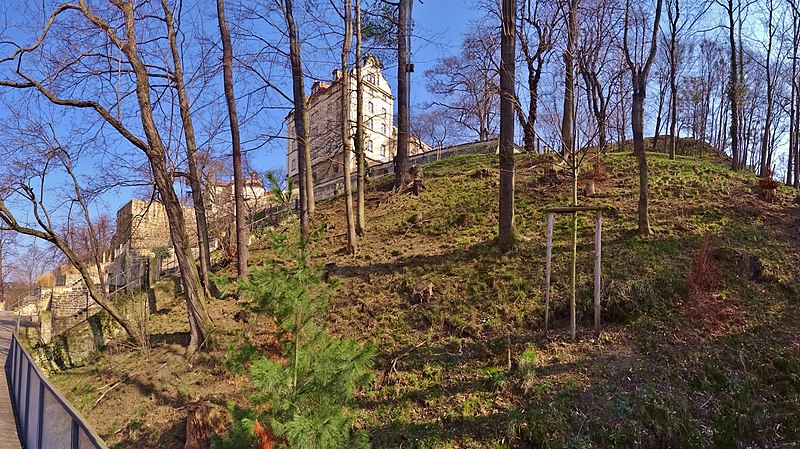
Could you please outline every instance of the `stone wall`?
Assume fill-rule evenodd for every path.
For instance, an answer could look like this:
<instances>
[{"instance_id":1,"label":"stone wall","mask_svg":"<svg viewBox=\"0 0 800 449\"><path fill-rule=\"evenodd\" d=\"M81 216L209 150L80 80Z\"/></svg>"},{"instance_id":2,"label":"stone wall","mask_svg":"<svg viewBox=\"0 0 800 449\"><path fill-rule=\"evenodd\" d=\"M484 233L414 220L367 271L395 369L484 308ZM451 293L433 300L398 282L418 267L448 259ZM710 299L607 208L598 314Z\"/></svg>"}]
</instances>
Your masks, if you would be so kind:
<instances>
[{"instance_id":1,"label":"stone wall","mask_svg":"<svg viewBox=\"0 0 800 449\"><path fill-rule=\"evenodd\" d=\"M149 250L159 247L171 247L169 223L165 209L160 203L143 201L134 199L121 208L116 214L116 229L111 241L111 247L115 249L129 242L130 249ZM192 208L183 206L184 217L190 240L190 245L196 245L197 235L196 219Z\"/></svg>"},{"instance_id":2,"label":"stone wall","mask_svg":"<svg viewBox=\"0 0 800 449\"><path fill-rule=\"evenodd\" d=\"M50 305L50 309L54 318L68 317L79 313L92 306L96 305L95 301L91 298L86 288L81 284L78 288L68 287L54 287L51 292Z\"/></svg>"}]
</instances>

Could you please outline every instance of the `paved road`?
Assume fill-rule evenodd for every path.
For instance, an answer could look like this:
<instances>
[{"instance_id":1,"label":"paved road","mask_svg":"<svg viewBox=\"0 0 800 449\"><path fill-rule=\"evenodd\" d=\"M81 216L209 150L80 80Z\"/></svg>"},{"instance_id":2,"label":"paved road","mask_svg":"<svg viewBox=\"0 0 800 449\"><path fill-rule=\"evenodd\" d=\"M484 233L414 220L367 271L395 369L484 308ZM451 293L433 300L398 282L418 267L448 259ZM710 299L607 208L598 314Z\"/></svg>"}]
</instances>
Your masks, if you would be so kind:
<instances>
[{"instance_id":1,"label":"paved road","mask_svg":"<svg viewBox=\"0 0 800 449\"><path fill-rule=\"evenodd\" d=\"M15 316L7 312L0 312L0 446L5 449L21 449L10 398L10 393L4 368L10 345L10 336L13 331L16 321Z\"/></svg>"}]
</instances>

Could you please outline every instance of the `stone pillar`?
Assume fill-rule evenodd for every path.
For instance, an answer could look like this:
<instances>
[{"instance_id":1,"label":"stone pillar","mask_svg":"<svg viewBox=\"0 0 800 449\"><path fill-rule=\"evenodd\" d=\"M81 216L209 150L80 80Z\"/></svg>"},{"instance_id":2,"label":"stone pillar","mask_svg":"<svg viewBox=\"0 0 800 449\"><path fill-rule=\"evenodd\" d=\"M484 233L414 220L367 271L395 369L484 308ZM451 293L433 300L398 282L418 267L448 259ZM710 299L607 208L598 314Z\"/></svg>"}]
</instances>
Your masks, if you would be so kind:
<instances>
[{"instance_id":1,"label":"stone pillar","mask_svg":"<svg viewBox=\"0 0 800 449\"><path fill-rule=\"evenodd\" d=\"M39 316L40 322L40 338L44 344L49 344L52 339L52 326L53 320L51 311L41 311Z\"/></svg>"}]
</instances>

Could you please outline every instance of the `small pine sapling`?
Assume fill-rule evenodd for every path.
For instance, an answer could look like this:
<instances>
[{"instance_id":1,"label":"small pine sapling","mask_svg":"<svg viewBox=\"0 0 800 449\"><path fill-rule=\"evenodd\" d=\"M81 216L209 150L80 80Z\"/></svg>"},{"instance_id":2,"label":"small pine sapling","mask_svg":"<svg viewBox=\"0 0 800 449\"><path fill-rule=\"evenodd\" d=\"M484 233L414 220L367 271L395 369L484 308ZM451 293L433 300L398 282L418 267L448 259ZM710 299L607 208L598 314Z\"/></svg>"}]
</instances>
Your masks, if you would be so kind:
<instances>
[{"instance_id":1,"label":"small pine sapling","mask_svg":"<svg viewBox=\"0 0 800 449\"><path fill-rule=\"evenodd\" d=\"M252 399L259 411L253 415L259 423L262 438L266 433L274 437L276 447L305 448L351 448L370 447L365 431L352 432L355 392L372 381L372 352L352 339L333 337L321 321L337 284L335 280L324 281L324 269L307 264L304 250L292 248L285 235L273 232L269 235L275 252L281 260L268 263L265 267L253 271L247 281L241 284L241 290L249 310L273 316L279 328L277 336L282 352L278 357L262 356L253 359L249 370L255 392ZM246 433L255 439L254 420L249 418L240 421L227 440L232 440ZM217 447L228 447L223 440Z\"/></svg>"}]
</instances>

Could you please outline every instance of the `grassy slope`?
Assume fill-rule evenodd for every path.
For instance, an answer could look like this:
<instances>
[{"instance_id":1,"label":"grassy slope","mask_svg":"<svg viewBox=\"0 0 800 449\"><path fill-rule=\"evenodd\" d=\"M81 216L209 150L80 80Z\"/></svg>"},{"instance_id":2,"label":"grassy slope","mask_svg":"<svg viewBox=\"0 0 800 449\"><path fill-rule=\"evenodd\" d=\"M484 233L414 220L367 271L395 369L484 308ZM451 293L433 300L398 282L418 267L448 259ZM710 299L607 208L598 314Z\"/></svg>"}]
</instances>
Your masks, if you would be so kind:
<instances>
[{"instance_id":1,"label":"grassy slope","mask_svg":"<svg viewBox=\"0 0 800 449\"><path fill-rule=\"evenodd\" d=\"M799 281L798 271L800 215L793 190L783 189L773 205L761 201L754 176L730 172L713 158L680 157L677 162L650 153L652 237L635 236L637 178L634 159L628 152L608 154L606 179L598 184L598 195L580 202L612 206L604 221L604 333L596 340L590 330L592 216L581 216L579 250L579 342L566 341L569 219L563 216L556 224L554 259L555 331L547 342L541 332L543 312L544 206L568 204L569 183L553 187L542 184L530 160L519 160L517 225L521 241L513 254L498 254L491 243L496 231L498 170L495 157L470 155L443 160L425 167L427 189L421 197L397 196L378 188L367 196L369 230L356 257L341 255L344 227L341 201L320 207L318 220L330 223L324 239L313 247L313 259L321 263L336 263L335 275L344 283L328 314L333 332L371 342L377 349L375 388L359 395L364 410L359 425L369 429L374 447L729 447L800 441L800 325L797 321ZM269 340L256 322L243 326L229 320L236 305L219 301L214 307L221 323L217 347L193 368L182 362L174 345L157 346L147 358L128 353L107 354L97 364L58 375L57 380L103 434L123 448L135 444L151 447L178 447L185 402L202 398L246 404L247 379L230 375L221 367L225 344L248 332L265 346ZM716 266L713 287L689 299L686 278L708 230ZM414 306L410 301L412 285L424 278L437 286L432 300ZM743 280L739 260L758 255L765 269L761 281ZM110 384L123 380L93 411L91 406L104 389L84 386ZM253 250L254 265L271 254L257 242ZM487 166L494 175L480 180L471 174ZM143 372L124 379L125 371ZM175 321L164 317L166 330Z\"/></svg>"}]
</instances>

